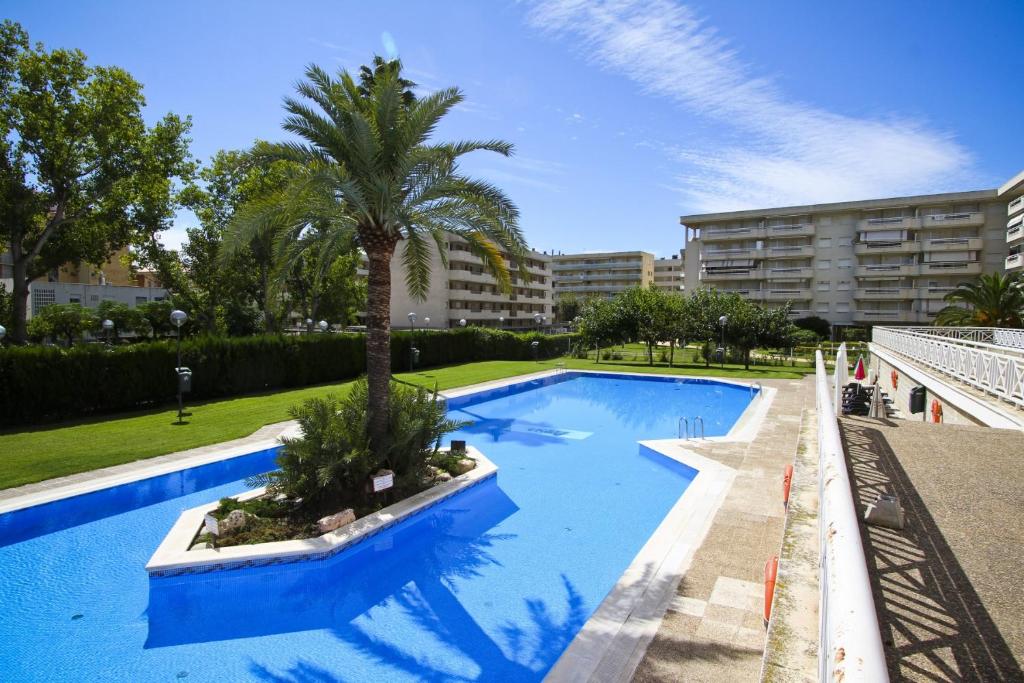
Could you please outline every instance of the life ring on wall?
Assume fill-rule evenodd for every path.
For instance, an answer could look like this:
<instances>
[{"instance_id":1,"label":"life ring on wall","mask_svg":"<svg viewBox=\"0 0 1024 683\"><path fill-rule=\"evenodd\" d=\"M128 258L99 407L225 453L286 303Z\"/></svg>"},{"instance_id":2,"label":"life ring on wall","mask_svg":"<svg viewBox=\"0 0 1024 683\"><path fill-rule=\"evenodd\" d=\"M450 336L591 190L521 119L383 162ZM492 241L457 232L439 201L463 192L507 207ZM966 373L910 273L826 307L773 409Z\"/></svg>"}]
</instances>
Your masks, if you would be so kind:
<instances>
[{"instance_id":1,"label":"life ring on wall","mask_svg":"<svg viewBox=\"0 0 1024 683\"><path fill-rule=\"evenodd\" d=\"M942 423L943 411L942 406L937 399L933 399L931 406L931 414L933 423Z\"/></svg>"},{"instance_id":2,"label":"life ring on wall","mask_svg":"<svg viewBox=\"0 0 1024 683\"><path fill-rule=\"evenodd\" d=\"M899 374L898 374L897 370L893 369L890 376L892 386L895 391L898 387Z\"/></svg>"},{"instance_id":3,"label":"life ring on wall","mask_svg":"<svg viewBox=\"0 0 1024 683\"><path fill-rule=\"evenodd\" d=\"M773 597L777 578L779 561L777 556L773 556L765 563L764 574L764 604L763 621L766 628L769 624L772 608Z\"/></svg>"}]
</instances>

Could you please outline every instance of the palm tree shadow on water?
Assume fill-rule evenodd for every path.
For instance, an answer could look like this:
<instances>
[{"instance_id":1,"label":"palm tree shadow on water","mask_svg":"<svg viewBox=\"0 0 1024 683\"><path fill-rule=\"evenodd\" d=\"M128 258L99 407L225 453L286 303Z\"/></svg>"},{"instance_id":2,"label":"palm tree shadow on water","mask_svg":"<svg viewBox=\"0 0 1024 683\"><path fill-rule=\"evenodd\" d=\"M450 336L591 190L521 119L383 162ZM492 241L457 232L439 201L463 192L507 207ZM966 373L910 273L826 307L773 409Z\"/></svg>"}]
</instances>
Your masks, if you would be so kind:
<instances>
[{"instance_id":1,"label":"palm tree shadow on water","mask_svg":"<svg viewBox=\"0 0 1024 683\"><path fill-rule=\"evenodd\" d=\"M151 580L146 649L320 630L325 630L360 655L361 665L368 659L387 666L390 671L423 680L539 680L586 621L587 613L580 595L564 575L565 608L524 596L530 623L507 623L500 627L501 644L481 626L458 598L459 582L481 577L486 566L501 566L492 549L515 536L493 532L494 527L519 510L492 479L446 502L327 560L236 571ZM288 670L273 661L250 661L249 674L258 680L307 682L346 680L345 664L324 664L322 657L288 658ZM379 628L378 610L386 610L388 620L397 616L415 625L413 639L386 638L366 628ZM430 643L431 658L422 653L424 643Z\"/></svg>"}]
</instances>

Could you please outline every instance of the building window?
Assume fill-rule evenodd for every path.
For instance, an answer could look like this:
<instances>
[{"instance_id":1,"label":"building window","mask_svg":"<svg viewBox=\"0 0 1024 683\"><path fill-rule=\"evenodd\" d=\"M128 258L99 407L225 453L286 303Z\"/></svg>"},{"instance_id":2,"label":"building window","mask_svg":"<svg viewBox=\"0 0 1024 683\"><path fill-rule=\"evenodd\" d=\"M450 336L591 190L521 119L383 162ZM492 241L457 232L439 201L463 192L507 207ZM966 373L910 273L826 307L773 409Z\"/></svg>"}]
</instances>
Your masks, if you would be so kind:
<instances>
[{"instance_id":1,"label":"building window","mask_svg":"<svg viewBox=\"0 0 1024 683\"><path fill-rule=\"evenodd\" d=\"M837 242L838 246L843 247L852 247L852 237L840 237Z\"/></svg>"},{"instance_id":2,"label":"building window","mask_svg":"<svg viewBox=\"0 0 1024 683\"><path fill-rule=\"evenodd\" d=\"M831 287L831 281L817 281L817 291L830 291Z\"/></svg>"},{"instance_id":3,"label":"building window","mask_svg":"<svg viewBox=\"0 0 1024 683\"><path fill-rule=\"evenodd\" d=\"M842 258L838 260L838 267L841 269L848 269L852 267L852 260L849 258Z\"/></svg>"},{"instance_id":4,"label":"building window","mask_svg":"<svg viewBox=\"0 0 1024 683\"><path fill-rule=\"evenodd\" d=\"M819 313L828 313L830 309L828 302L821 302L816 305L816 311Z\"/></svg>"},{"instance_id":5,"label":"building window","mask_svg":"<svg viewBox=\"0 0 1024 683\"><path fill-rule=\"evenodd\" d=\"M849 291L851 287L851 281L838 281L837 291Z\"/></svg>"},{"instance_id":6,"label":"building window","mask_svg":"<svg viewBox=\"0 0 1024 683\"><path fill-rule=\"evenodd\" d=\"M826 237L818 239L818 246L821 248L830 248L831 246L832 238Z\"/></svg>"},{"instance_id":7,"label":"building window","mask_svg":"<svg viewBox=\"0 0 1024 683\"><path fill-rule=\"evenodd\" d=\"M827 270L831 268L831 260L819 260L817 263L817 268L820 270Z\"/></svg>"},{"instance_id":8,"label":"building window","mask_svg":"<svg viewBox=\"0 0 1024 683\"><path fill-rule=\"evenodd\" d=\"M849 312L850 308L848 302L837 302L836 307L836 311L842 313Z\"/></svg>"}]
</instances>

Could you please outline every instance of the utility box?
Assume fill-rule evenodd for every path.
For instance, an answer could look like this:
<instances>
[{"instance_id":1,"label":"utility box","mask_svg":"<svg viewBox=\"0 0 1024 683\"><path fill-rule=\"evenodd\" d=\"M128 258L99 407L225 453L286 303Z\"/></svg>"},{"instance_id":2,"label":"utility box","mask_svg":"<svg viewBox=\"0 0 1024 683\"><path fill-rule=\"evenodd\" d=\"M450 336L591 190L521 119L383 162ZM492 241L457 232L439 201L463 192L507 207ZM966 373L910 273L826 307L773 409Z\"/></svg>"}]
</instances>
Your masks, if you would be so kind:
<instances>
[{"instance_id":1,"label":"utility box","mask_svg":"<svg viewBox=\"0 0 1024 683\"><path fill-rule=\"evenodd\" d=\"M911 389L909 403L909 410L911 414L924 413L926 406L926 389L922 386L918 386Z\"/></svg>"},{"instance_id":2,"label":"utility box","mask_svg":"<svg viewBox=\"0 0 1024 683\"><path fill-rule=\"evenodd\" d=\"M175 369L178 377L178 389L180 393L188 393L191 391L192 383L192 371L186 367L180 367Z\"/></svg>"}]
</instances>

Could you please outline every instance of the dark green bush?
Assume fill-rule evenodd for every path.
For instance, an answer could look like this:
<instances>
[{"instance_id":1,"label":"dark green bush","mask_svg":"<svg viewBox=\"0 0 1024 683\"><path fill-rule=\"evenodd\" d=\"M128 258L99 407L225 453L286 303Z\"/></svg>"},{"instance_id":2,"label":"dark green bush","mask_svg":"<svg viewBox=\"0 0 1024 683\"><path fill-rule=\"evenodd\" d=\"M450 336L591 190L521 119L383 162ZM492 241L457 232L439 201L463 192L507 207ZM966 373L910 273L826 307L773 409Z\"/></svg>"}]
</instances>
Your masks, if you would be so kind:
<instances>
[{"instance_id":1,"label":"dark green bush","mask_svg":"<svg viewBox=\"0 0 1024 683\"><path fill-rule=\"evenodd\" d=\"M0 348L0 425L9 426L86 416L95 413L124 411L171 402L176 396L175 341L165 340L110 348L102 345L77 346L69 349L36 346ZM356 377L365 371L365 338L358 334L319 334L298 336L259 336L236 338L202 337L182 341L182 364L193 371L191 401L339 381ZM517 334L477 328L443 331L394 332L392 338L394 371L408 370L410 336L420 350L419 367L492 359L524 360L533 358L529 342L539 341L539 356L546 359L567 353L572 335Z\"/></svg>"}]
</instances>

